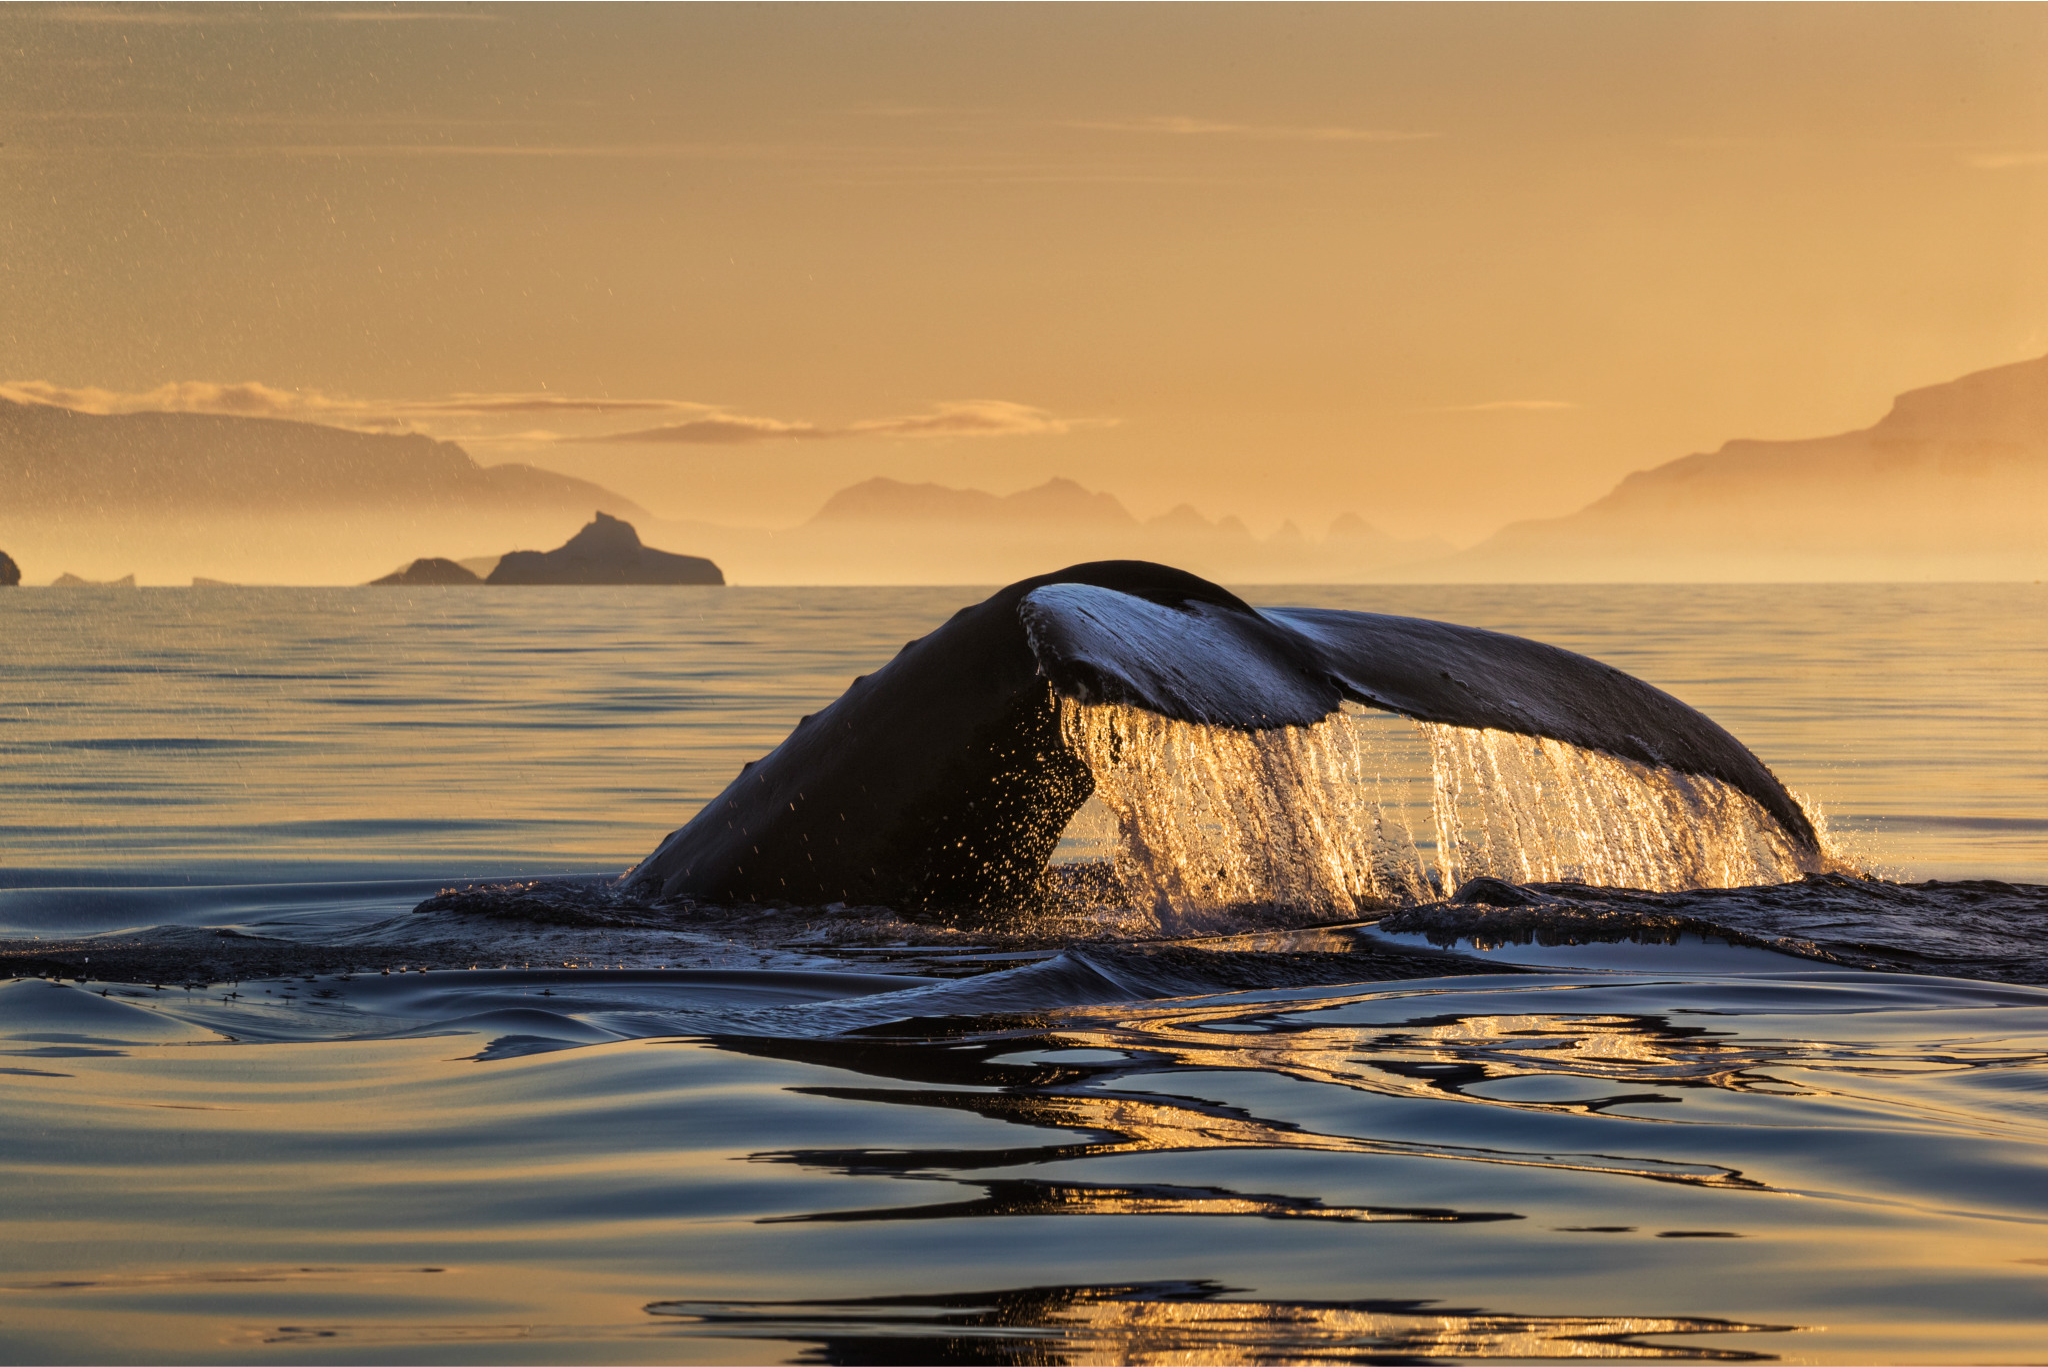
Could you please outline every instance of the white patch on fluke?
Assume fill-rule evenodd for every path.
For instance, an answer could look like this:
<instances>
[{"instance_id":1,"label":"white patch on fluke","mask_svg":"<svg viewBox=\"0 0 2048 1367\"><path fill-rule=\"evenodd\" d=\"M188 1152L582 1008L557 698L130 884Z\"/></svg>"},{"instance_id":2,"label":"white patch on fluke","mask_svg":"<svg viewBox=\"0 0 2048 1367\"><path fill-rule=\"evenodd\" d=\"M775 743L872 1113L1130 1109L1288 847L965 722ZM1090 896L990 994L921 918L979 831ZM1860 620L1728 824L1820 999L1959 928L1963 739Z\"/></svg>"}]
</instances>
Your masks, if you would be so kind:
<instances>
[{"instance_id":1,"label":"white patch on fluke","mask_svg":"<svg viewBox=\"0 0 2048 1367\"><path fill-rule=\"evenodd\" d=\"M1293 669L1273 658L1272 650L1246 634L1264 624L1239 613L1197 602L1170 608L1130 594L1086 584L1064 583L1036 588L1019 603L1018 613L1040 667L1084 665L1108 687L1124 689L1193 719L1244 721L1254 716L1305 723L1328 715L1334 700L1319 696ZM1132 697L1087 696L1083 703L1130 702Z\"/></svg>"}]
</instances>

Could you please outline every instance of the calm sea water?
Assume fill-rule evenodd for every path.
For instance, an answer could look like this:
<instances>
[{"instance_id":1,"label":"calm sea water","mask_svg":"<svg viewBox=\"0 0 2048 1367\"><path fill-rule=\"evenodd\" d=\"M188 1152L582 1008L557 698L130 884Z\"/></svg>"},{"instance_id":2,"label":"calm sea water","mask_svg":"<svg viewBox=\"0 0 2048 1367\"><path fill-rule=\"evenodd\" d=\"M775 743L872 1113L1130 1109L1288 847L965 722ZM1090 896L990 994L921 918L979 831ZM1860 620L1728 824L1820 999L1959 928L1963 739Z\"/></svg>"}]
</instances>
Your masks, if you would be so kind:
<instances>
[{"instance_id":1,"label":"calm sea water","mask_svg":"<svg viewBox=\"0 0 2048 1367\"><path fill-rule=\"evenodd\" d=\"M9 1360L1098 1362L1620 1357L1733 1360L2036 1360L2048 1301L2048 991L1951 979L1832 971L1758 950L1699 944L1528 949L1530 972L1222 990L1230 958L1304 948L1276 938L1202 947L1218 977L1160 948L1087 946L978 978L887 977L794 950L761 970L560 968L317 978L196 988L26 978L0 986L0 1357ZM165 923L194 936L393 924L433 885L467 876L623 868L816 707L980 593L970 589L36 591L0 594L0 934L57 936ZM1880 867L1910 877L2048 879L2048 600L2036 585L1980 586L1256 588L1254 602L1364 608L1481 624L1586 651L1670 690L1726 724Z\"/></svg>"}]
</instances>

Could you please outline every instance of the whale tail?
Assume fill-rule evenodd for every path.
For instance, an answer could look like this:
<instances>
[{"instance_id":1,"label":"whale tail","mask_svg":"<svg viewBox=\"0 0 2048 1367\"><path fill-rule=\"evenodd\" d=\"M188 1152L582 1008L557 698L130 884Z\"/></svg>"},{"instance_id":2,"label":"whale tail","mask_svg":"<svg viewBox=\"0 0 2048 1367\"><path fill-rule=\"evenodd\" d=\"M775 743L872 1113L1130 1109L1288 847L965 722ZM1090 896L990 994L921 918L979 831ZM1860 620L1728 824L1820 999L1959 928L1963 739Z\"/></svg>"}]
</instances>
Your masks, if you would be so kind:
<instances>
[{"instance_id":1,"label":"whale tail","mask_svg":"<svg viewBox=\"0 0 2048 1367\"><path fill-rule=\"evenodd\" d=\"M1308 756L1346 728L1345 705L1420 722L1453 792L1435 804L1436 873L1396 880L1412 890L1497 863L1476 856L1459 812L1487 783L1454 781L1490 762L1498 809L1504 763L1558 796L1581 771L1580 827L1627 810L1637 844L1665 825L1738 808L1778 854L1760 862L1675 857L1655 866L1664 881L1729 877L1735 871L1795 874L1822 866L1821 839L1799 804L1755 756L1723 728L1672 696L1596 660L1523 638L1422 619L1318 609L1255 609L1220 587L1166 566L1118 560L1081 565L1012 585L958 614L802 724L621 880L635 895L716 900L1006 906L1036 896L1061 831L1094 791L1122 793L1118 821L1133 829L1168 801L1158 790L1132 789L1119 757L1148 735L1158 744L1252 747L1259 761L1207 766L1208 778L1290 816L1251 823L1266 833L1307 823L1360 842L1359 813L1341 821L1308 795L1333 789ZM1125 721L1095 745L1074 708L1115 710ZM1577 858L1572 867L1640 877L1652 863ZM1394 884L1350 877L1353 905ZM1634 799L1593 800L1630 782L1645 787ZM1509 804L1481 822L1528 820Z\"/></svg>"}]
</instances>

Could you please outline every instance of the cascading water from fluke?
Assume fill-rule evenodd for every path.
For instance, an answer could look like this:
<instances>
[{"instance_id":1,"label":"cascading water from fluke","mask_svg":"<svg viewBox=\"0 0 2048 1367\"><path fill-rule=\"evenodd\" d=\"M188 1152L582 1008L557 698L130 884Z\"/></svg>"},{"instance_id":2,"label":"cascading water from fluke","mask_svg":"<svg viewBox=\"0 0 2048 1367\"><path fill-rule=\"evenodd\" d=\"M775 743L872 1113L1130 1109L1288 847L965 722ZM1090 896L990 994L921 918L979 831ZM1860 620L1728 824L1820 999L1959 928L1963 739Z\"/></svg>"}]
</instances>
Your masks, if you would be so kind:
<instances>
[{"instance_id":1,"label":"cascading water from fluke","mask_svg":"<svg viewBox=\"0 0 2048 1367\"><path fill-rule=\"evenodd\" d=\"M1061 701L1061 736L1092 773L1096 794L1118 828L1111 859L1117 889L1126 900L1152 910L1189 910L1272 903L1347 915L1366 907L1425 899L1432 887L1401 796L1399 737L1378 719L1344 714L1318 725L1250 732L1181 722L1121 704L1088 705ZM1385 715L1383 720L1413 734L1412 723Z\"/></svg>"},{"instance_id":2,"label":"cascading water from fluke","mask_svg":"<svg viewBox=\"0 0 2048 1367\"><path fill-rule=\"evenodd\" d=\"M1351 705L1321 724L1253 731L1189 724L1123 705L1061 702L1061 736L1088 769L1117 830L1109 854L1115 894L1130 905L1181 913L1265 904L1336 917L1446 896L1467 878L1484 875L1516 882L1571 881L1663 891L1786 881L1821 867L1756 801L1720 781L1617 758L1545 738L1427 723Z\"/></svg>"},{"instance_id":3,"label":"cascading water from fluke","mask_svg":"<svg viewBox=\"0 0 2048 1367\"><path fill-rule=\"evenodd\" d=\"M1445 888L1482 874L1518 883L1568 881L1657 892L1787 882L1833 866L1827 853L1802 848L1756 800L1716 779L1630 761L1547 738L1420 722L1430 750L1437 862Z\"/></svg>"}]
</instances>

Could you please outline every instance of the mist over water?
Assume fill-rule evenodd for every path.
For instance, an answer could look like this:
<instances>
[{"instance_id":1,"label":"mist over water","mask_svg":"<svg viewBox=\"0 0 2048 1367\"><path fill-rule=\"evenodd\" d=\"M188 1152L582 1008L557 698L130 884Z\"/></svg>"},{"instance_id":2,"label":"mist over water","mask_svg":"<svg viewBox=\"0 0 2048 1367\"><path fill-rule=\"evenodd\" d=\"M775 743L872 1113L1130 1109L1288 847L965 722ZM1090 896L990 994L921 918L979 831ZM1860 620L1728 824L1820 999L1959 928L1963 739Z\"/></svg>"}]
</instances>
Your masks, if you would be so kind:
<instances>
[{"instance_id":1,"label":"mist over water","mask_svg":"<svg viewBox=\"0 0 2048 1367\"><path fill-rule=\"evenodd\" d=\"M1753 803L1720 787L1556 745L1351 709L1321 725L1246 737L1110 707L1066 707L1062 728L1098 783L1061 845L1063 869L1110 871L1123 917L1050 919L1028 937L846 908L579 909L537 898L495 918L430 894L469 879L621 871L810 713L978 594L976 590L139 590L2 594L0 920L15 952L60 957L0 989L0 1140L11 1157L0 1239L0 1324L31 1360L1269 1361L1611 1357L1683 1360L2023 1360L2037 1352L2048 1158L2048 990L2030 985L2046 906L2028 889L1976 882L1933 894L1813 873ZM1907 874L2047 881L2048 649L2038 588L2014 586L1278 589L1256 601L1414 613L1509 630L1590 653L1666 688L1729 727L1847 838L1849 862ZM135 946L197 964L231 949L295 968L214 981L95 971ZM1855 971L1810 950L1823 925L1887 914L1909 947ZM1580 892L1515 891L1504 907L1433 902L1475 875ZM1435 908L1479 925L1359 928L1360 919ZM1520 934L1596 923L1606 908L1655 935ZM1746 909L1747 937L1703 931L1715 898Z\"/></svg>"}]
</instances>

